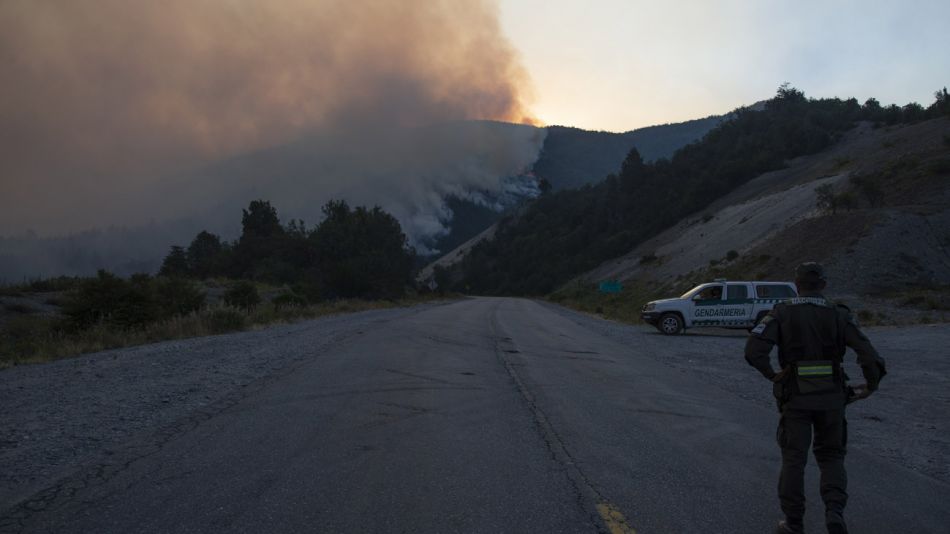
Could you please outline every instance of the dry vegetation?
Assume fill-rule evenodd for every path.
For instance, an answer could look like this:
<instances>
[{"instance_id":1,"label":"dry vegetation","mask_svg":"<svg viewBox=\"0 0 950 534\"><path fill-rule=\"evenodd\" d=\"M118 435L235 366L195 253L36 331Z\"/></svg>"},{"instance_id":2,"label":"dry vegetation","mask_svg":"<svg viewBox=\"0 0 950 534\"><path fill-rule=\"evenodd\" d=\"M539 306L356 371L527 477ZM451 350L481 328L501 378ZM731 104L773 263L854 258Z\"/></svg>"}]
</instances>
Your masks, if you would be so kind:
<instances>
[{"instance_id":1,"label":"dry vegetation","mask_svg":"<svg viewBox=\"0 0 950 534\"><path fill-rule=\"evenodd\" d=\"M299 321L337 314L414 305L424 302L448 298L444 295L418 295L394 300L377 300L341 299L313 305L276 305L271 302L262 303L248 309L230 306L222 303L206 307L194 312L150 323L138 328L120 328L104 322L73 332L61 328L62 317L48 314L20 313L8 316L0 329L0 369L16 365L45 362L86 353L163 341L221 334L265 327L269 325Z\"/></svg>"}]
</instances>

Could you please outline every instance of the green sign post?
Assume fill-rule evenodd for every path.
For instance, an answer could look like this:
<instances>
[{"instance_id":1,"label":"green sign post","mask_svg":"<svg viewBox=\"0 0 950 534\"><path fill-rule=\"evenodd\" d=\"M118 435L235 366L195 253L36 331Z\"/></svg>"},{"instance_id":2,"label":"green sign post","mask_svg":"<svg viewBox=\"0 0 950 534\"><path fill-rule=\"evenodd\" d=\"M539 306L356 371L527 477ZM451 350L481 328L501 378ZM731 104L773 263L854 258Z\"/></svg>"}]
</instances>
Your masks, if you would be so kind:
<instances>
[{"instance_id":1,"label":"green sign post","mask_svg":"<svg viewBox=\"0 0 950 534\"><path fill-rule=\"evenodd\" d=\"M610 294L615 293L621 293L623 285L618 281L602 281L599 285L599 292L606 293Z\"/></svg>"}]
</instances>

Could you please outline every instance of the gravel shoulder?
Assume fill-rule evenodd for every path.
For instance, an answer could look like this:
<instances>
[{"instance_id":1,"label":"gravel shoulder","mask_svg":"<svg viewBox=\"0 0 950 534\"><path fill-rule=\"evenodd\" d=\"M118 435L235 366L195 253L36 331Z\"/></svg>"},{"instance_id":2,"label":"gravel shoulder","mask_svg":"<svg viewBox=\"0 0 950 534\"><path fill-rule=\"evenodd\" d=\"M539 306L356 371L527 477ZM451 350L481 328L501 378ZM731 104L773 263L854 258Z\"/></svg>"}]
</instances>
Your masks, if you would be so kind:
<instances>
[{"instance_id":1,"label":"gravel shoulder","mask_svg":"<svg viewBox=\"0 0 950 534\"><path fill-rule=\"evenodd\" d=\"M82 465L90 465L135 441L147 443L214 415L277 378L293 371L297 366L380 324L440 305L435 303L406 308L378 310L342 315L239 333L172 341L131 348L111 350L43 364L14 367L0 371L0 511L44 489L50 480L57 480Z\"/></svg>"},{"instance_id":2,"label":"gravel shoulder","mask_svg":"<svg viewBox=\"0 0 950 534\"><path fill-rule=\"evenodd\" d=\"M950 364L946 347L950 346L950 324L936 324L894 327L872 327L863 329L888 364L888 373L879 390L870 398L849 407L849 448L862 450L946 483L950 483ZM651 327L630 325L605 320L548 303L543 304L583 326L626 345L635 346L645 354L672 368L701 377L720 386L727 395L736 396L762 406L774 406L769 385L742 358L747 333L743 330L697 329L675 337L663 336ZM850 348L845 358L845 369L855 382L863 381L853 353Z\"/></svg>"}]
</instances>

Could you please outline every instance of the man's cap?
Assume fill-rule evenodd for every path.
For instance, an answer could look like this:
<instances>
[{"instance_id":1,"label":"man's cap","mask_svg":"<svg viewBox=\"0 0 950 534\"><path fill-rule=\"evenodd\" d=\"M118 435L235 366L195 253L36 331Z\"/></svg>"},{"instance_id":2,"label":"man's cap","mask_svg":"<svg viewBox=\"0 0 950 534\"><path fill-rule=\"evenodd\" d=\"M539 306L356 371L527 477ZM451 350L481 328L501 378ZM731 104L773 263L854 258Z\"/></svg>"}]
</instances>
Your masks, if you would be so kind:
<instances>
[{"instance_id":1,"label":"man's cap","mask_svg":"<svg viewBox=\"0 0 950 534\"><path fill-rule=\"evenodd\" d=\"M800 280L808 278L816 278L820 280L825 280L825 275L823 267L818 262L806 262L799 265L795 271L796 279Z\"/></svg>"}]
</instances>

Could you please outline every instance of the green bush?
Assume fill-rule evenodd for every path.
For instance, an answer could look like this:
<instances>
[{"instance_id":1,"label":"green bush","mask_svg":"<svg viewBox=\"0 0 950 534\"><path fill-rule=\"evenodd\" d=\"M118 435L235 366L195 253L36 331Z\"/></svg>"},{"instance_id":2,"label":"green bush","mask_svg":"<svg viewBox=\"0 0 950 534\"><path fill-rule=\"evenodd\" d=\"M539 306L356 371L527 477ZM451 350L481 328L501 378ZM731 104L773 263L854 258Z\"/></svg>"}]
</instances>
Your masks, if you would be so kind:
<instances>
[{"instance_id":1,"label":"green bush","mask_svg":"<svg viewBox=\"0 0 950 534\"><path fill-rule=\"evenodd\" d=\"M177 315L183 315L196 312L204 306L206 295L197 284L186 279L176 277L170 278L156 278L154 282L156 296L158 297L162 317L167 318Z\"/></svg>"},{"instance_id":2,"label":"green bush","mask_svg":"<svg viewBox=\"0 0 950 534\"><path fill-rule=\"evenodd\" d=\"M134 275L127 281L101 269L95 278L85 279L67 296L63 311L72 330L80 330L99 323L104 323L121 328L130 328L139 327L158 319L161 315L151 278L147 275Z\"/></svg>"},{"instance_id":3,"label":"green bush","mask_svg":"<svg viewBox=\"0 0 950 534\"><path fill-rule=\"evenodd\" d=\"M247 310L254 307L261 302L261 298L254 284L247 281L240 281L235 283L227 290L223 296L224 302L230 306L241 308Z\"/></svg>"},{"instance_id":4,"label":"green bush","mask_svg":"<svg viewBox=\"0 0 950 534\"><path fill-rule=\"evenodd\" d=\"M142 274L134 275L126 280L105 271L100 271L95 278L83 279L73 291L69 292L63 300L63 313L67 319L67 326L74 331L85 329L97 324L102 324L121 329L135 329L160 320L196 312L204 305L205 295L195 283L179 278L155 278Z\"/></svg>"}]
</instances>

